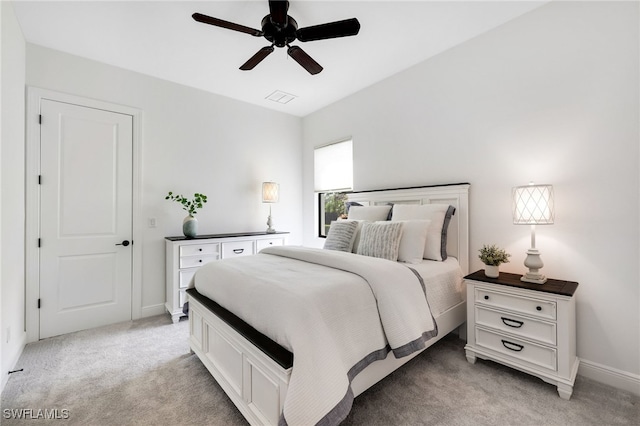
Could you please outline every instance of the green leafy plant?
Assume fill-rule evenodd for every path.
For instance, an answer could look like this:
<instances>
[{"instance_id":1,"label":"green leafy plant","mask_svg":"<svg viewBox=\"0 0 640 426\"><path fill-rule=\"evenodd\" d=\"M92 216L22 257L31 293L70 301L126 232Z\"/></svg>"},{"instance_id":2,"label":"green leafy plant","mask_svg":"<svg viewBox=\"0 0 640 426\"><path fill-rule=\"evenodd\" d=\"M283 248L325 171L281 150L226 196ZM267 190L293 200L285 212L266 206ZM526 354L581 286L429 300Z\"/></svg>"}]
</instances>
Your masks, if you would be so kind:
<instances>
[{"instance_id":1,"label":"green leafy plant","mask_svg":"<svg viewBox=\"0 0 640 426\"><path fill-rule=\"evenodd\" d=\"M486 265L493 266L498 266L503 263L508 263L511 255L504 250L498 247L494 244L495 245L485 245L479 250L480 254L479 257L482 262Z\"/></svg>"},{"instance_id":2,"label":"green leafy plant","mask_svg":"<svg viewBox=\"0 0 640 426\"><path fill-rule=\"evenodd\" d=\"M175 195L170 191L164 199L175 201L181 204L183 209L188 212L191 217L197 214L197 209L202 209L204 204L207 202L207 196L199 193L195 193L193 198L189 199L181 195Z\"/></svg>"}]
</instances>

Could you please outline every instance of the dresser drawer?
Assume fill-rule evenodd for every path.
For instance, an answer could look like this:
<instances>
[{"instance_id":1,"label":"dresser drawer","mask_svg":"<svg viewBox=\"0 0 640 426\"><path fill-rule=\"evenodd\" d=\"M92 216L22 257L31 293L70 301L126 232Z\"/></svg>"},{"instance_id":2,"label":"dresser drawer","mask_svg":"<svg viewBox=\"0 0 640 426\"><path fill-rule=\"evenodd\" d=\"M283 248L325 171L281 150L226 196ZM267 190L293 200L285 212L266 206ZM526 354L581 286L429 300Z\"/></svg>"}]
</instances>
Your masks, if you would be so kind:
<instances>
[{"instance_id":1,"label":"dresser drawer","mask_svg":"<svg viewBox=\"0 0 640 426\"><path fill-rule=\"evenodd\" d=\"M241 256L251 255L254 254L254 241L250 240L242 241L230 242L222 243L222 258L225 259Z\"/></svg>"},{"instance_id":2,"label":"dresser drawer","mask_svg":"<svg viewBox=\"0 0 640 426\"><path fill-rule=\"evenodd\" d=\"M557 352L555 348L539 345L502 334L480 327L475 327L476 345L487 348L505 355L528 363L533 365L540 366L553 371L557 371Z\"/></svg>"},{"instance_id":3,"label":"dresser drawer","mask_svg":"<svg viewBox=\"0 0 640 426\"><path fill-rule=\"evenodd\" d=\"M216 255L205 255L201 256L180 256L179 267L182 268L188 268L199 267L211 261L217 260L218 256Z\"/></svg>"},{"instance_id":4,"label":"dresser drawer","mask_svg":"<svg viewBox=\"0 0 640 426\"><path fill-rule=\"evenodd\" d=\"M475 301L480 304L508 310L544 319L556 320L556 303L539 299L521 297L519 296L485 289L476 287L475 292Z\"/></svg>"},{"instance_id":5,"label":"dresser drawer","mask_svg":"<svg viewBox=\"0 0 640 426\"><path fill-rule=\"evenodd\" d=\"M185 270L181 270L179 273L179 288L186 288L197 270L197 268L190 268Z\"/></svg>"},{"instance_id":6,"label":"dresser drawer","mask_svg":"<svg viewBox=\"0 0 640 426\"><path fill-rule=\"evenodd\" d=\"M195 244L191 245L184 245L180 246L180 256L209 255L215 255L219 253L219 244Z\"/></svg>"},{"instance_id":7,"label":"dresser drawer","mask_svg":"<svg viewBox=\"0 0 640 426\"><path fill-rule=\"evenodd\" d=\"M476 324L499 330L547 344L556 345L556 324L552 322L548 322L519 316L513 314L495 310L477 305L475 308L475 320Z\"/></svg>"},{"instance_id":8,"label":"dresser drawer","mask_svg":"<svg viewBox=\"0 0 640 426\"><path fill-rule=\"evenodd\" d=\"M275 238L273 239L267 239L257 240L256 245L256 252L260 252L263 249L267 247L276 246L280 246L284 245L284 239L280 238Z\"/></svg>"}]
</instances>

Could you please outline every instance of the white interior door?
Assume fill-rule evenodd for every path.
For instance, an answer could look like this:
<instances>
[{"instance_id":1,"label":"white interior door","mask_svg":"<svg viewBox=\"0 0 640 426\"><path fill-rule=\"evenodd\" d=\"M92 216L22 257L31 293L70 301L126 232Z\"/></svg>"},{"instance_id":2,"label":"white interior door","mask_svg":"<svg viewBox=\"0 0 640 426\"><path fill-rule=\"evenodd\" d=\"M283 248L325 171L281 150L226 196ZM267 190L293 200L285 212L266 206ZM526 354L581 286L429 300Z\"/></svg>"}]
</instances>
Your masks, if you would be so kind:
<instances>
[{"instance_id":1,"label":"white interior door","mask_svg":"<svg viewBox=\"0 0 640 426\"><path fill-rule=\"evenodd\" d=\"M130 115L43 99L41 103L41 136L40 289L40 338L48 337L123 321L131 320L132 269L132 177L133 119Z\"/></svg>"}]
</instances>

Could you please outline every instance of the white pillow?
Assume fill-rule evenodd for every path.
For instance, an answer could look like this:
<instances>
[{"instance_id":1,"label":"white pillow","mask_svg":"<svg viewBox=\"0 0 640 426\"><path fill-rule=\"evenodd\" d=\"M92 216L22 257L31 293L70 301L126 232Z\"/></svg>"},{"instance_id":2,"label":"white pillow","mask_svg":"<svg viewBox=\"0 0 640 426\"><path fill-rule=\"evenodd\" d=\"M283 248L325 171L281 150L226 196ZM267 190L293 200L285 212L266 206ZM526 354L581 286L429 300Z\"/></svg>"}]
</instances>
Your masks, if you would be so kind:
<instances>
[{"instance_id":1,"label":"white pillow","mask_svg":"<svg viewBox=\"0 0 640 426\"><path fill-rule=\"evenodd\" d=\"M324 249L340 251L351 252L353 247L357 229L359 224L355 221L349 221L345 220L343 221L335 221L331 223L329 231L323 247Z\"/></svg>"},{"instance_id":2,"label":"white pillow","mask_svg":"<svg viewBox=\"0 0 640 426\"><path fill-rule=\"evenodd\" d=\"M348 219L355 220L378 221L384 221L389 219L389 215L392 208L392 205L374 206L361 206L353 205L349 208L348 215Z\"/></svg>"},{"instance_id":3,"label":"white pillow","mask_svg":"<svg viewBox=\"0 0 640 426\"><path fill-rule=\"evenodd\" d=\"M414 264L422 262L423 258L428 230L431 222L430 220L410 220L406 221L401 221L403 224L403 230L399 248L398 261Z\"/></svg>"},{"instance_id":4,"label":"white pillow","mask_svg":"<svg viewBox=\"0 0 640 426\"><path fill-rule=\"evenodd\" d=\"M397 261L400 242L402 234L403 223L386 221L379 221L377 222L368 222L363 224L361 237L357 251L357 254Z\"/></svg>"},{"instance_id":5,"label":"white pillow","mask_svg":"<svg viewBox=\"0 0 640 426\"><path fill-rule=\"evenodd\" d=\"M446 249L447 231L449 222L451 217L455 211L455 207L445 204L433 204L417 205L395 204L393 210L392 221L415 220L431 220L425 243L425 250L423 256L426 259L441 261L446 260L447 256Z\"/></svg>"}]
</instances>

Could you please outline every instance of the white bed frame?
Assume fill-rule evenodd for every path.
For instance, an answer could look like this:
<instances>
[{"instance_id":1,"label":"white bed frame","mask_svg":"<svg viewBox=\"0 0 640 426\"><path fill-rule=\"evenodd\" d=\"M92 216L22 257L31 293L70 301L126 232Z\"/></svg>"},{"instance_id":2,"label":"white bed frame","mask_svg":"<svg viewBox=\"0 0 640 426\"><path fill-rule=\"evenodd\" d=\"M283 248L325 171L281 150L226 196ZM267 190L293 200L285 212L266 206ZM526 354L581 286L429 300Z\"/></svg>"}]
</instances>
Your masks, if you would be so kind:
<instances>
[{"instance_id":1,"label":"white bed frame","mask_svg":"<svg viewBox=\"0 0 640 426\"><path fill-rule=\"evenodd\" d=\"M277 425L284 405L291 369L283 367L267 355L196 299L189 296L190 346L250 424L255 425ZM468 195L469 183L350 193L348 199L364 205L401 204L451 204L457 209L449 225L447 243L447 254L457 258L465 276L469 271L469 227ZM358 395L422 352L421 351L397 360L391 353L385 360L374 362L364 369L352 382L353 395ZM463 301L436 317L439 335L426 342L427 348L449 333L458 329L463 338L467 304Z\"/></svg>"}]
</instances>

